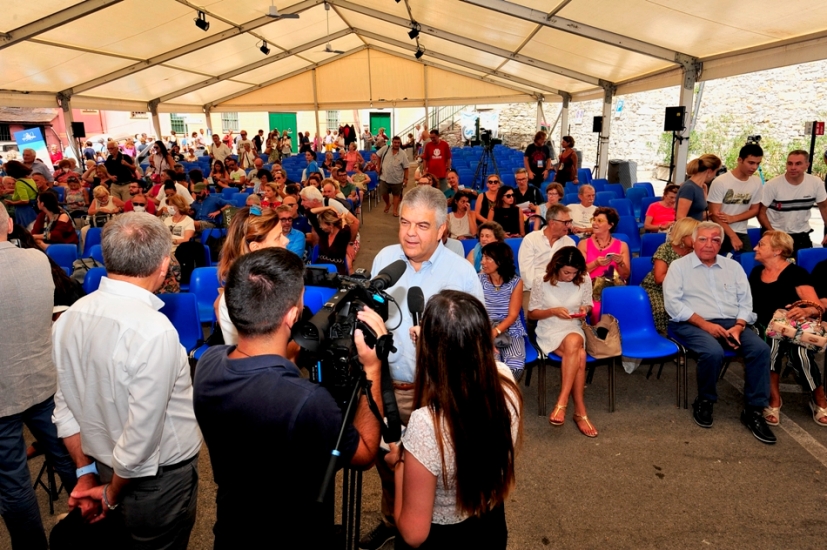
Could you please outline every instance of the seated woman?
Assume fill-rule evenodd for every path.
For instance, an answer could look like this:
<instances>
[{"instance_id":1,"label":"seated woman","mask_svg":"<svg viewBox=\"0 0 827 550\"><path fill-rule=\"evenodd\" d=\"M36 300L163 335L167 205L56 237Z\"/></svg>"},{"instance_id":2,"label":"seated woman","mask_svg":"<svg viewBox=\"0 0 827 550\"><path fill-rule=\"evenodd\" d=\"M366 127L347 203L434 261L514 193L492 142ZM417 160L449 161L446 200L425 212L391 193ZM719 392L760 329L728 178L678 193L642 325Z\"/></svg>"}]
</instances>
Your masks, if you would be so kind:
<instances>
[{"instance_id":1,"label":"seated woman","mask_svg":"<svg viewBox=\"0 0 827 550\"><path fill-rule=\"evenodd\" d=\"M221 161L217 160L213 163L209 177L207 179L208 184L215 186L220 193L221 189L227 188L232 186L229 175L224 165Z\"/></svg>"},{"instance_id":2,"label":"seated woman","mask_svg":"<svg viewBox=\"0 0 827 550\"><path fill-rule=\"evenodd\" d=\"M371 171L376 172L380 164L380 159L376 153L371 153L370 157L370 161L364 166L364 171L367 172Z\"/></svg>"},{"instance_id":3,"label":"seated woman","mask_svg":"<svg viewBox=\"0 0 827 550\"><path fill-rule=\"evenodd\" d=\"M488 217L488 221L494 221L500 224L508 237L523 237L525 234L525 223L524 216L521 209L515 205L514 190L508 186L501 186L498 190L494 208L489 210Z\"/></svg>"},{"instance_id":4,"label":"seated woman","mask_svg":"<svg viewBox=\"0 0 827 550\"><path fill-rule=\"evenodd\" d=\"M501 226L495 222L484 222L479 227L479 241L475 246L468 254L466 258L474 267L477 272L481 272L482 247L493 242L504 242L506 236Z\"/></svg>"},{"instance_id":5,"label":"seated woman","mask_svg":"<svg viewBox=\"0 0 827 550\"><path fill-rule=\"evenodd\" d=\"M676 199L679 188L679 185L670 184L665 187L661 201L653 203L649 206L645 215L644 227L647 232L664 232L668 231L676 219Z\"/></svg>"},{"instance_id":6,"label":"seated woman","mask_svg":"<svg viewBox=\"0 0 827 550\"><path fill-rule=\"evenodd\" d=\"M474 213L478 223L484 223L489 220L489 214L495 206L498 195L498 191L501 186L501 182L497 174L491 174L486 179L486 191L477 196Z\"/></svg>"},{"instance_id":7,"label":"seated woman","mask_svg":"<svg viewBox=\"0 0 827 550\"><path fill-rule=\"evenodd\" d=\"M108 190L105 186L98 186L93 191L93 199L90 204L88 210L89 217L101 214L113 214L121 212L124 204L120 198L111 196Z\"/></svg>"},{"instance_id":8,"label":"seated woman","mask_svg":"<svg viewBox=\"0 0 827 550\"><path fill-rule=\"evenodd\" d=\"M643 280L640 285L646 291L649 296L656 328L661 334L666 334L669 317L665 310L662 285L670 265L674 261L693 252L693 233L699 221L687 217L674 223L668 237L667 241L658 247L652 259L653 269Z\"/></svg>"},{"instance_id":9,"label":"seated woman","mask_svg":"<svg viewBox=\"0 0 827 550\"><path fill-rule=\"evenodd\" d=\"M325 155L325 158L321 166L321 168L329 174L331 170L335 165L332 151L328 151Z\"/></svg>"},{"instance_id":10,"label":"seated woman","mask_svg":"<svg viewBox=\"0 0 827 550\"><path fill-rule=\"evenodd\" d=\"M595 210L592 219L592 235L588 238L580 240L578 248L586 259L587 270L592 281L599 277L611 279L616 276L625 281L630 277L630 252L627 244L617 239L613 238L611 234L616 227L619 220L617 213L613 208L601 207ZM596 323L600 317L600 298L598 294L594 301L592 313L592 321Z\"/></svg>"},{"instance_id":11,"label":"seated woman","mask_svg":"<svg viewBox=\"0 0 827 550\"><path fill-rule=\"evenodd\" d=\"M550 425L561 426L565 423L565 413L570 395L573 399L575 411L573 418L581 432L588 437L595 437L599 434L587 417L584 399L586 354L585 349L585 338L580 320L587 315L592 306L592 281L586 274L586 262L582 253L574 247L563 247L554 254L546 269L545 275L536 279L532 285L528 314L528 318L537 321L536 333L537 343L544 354L555 353L561 358L561 388L556 405L549 418Z\"/></svg>"},{"instance_id":12,"label":"seated woman","mask_svg":"<svg viewBox=\"0 0 827 550\"><path fill-rule=\"evenodd\" d=\"M478 275L482 285L486 309L493 326L493 335L495 339L503 333L507 333L511 341L507 347L496 347L496 360L503 362L510 368L515 379L519 380L523 372L526 355L523 336L527 334L519 316L522 306L523 284L521 278L517 275L512 248L503 242L493 242L482 247L482 272Z\"/></svg>"},{"instance_id":13,"label":"seated woman","mask_svg":"<svg viewBox=\"0 0 827 550\"><path fill-rule=\"evenodd\" d=\"M395 480L394 518L399 532L395 548L484 548L490 550L505 550L507 543L507 528L504 507L515 484L515 457L521 434L521 399L519 390L506 366L495 361L491 325L484 307L477 299L463 292L444 290L429 299L422 320L421 332L417 339L417 360L414 383L416 402L400 446L392 445L385 462L394 470Z\"/></svg>"},{"instance_id":14,"label":"seated woman","mask_svg":"<svg viewBox=\"0 0 827 550\"><path fill-rule=\"evenodd\" d=\"M367 191L370 180L370 177L364 173L363 168L363 163L361 160L357 160L354 164L354 174L352 174L351 179L352 183L359 188L360 192L363 193Z\"/></svg>"},{"instance_id":15,"label":"seated woman","mask_svg":"<svg viewBox=\"0 0 827 550\"><path fill-rule=\"evenodd\" d=\"M169 215L162 220L165 225L169 228L173 244L173 253L179 244L189 241L195 235L195 227L194 220L187 215L188 207L185 200L180 196L174 193L166 199L167 204L166 208Z\"/></svg>"},{"instance_id":16,"label":"seated woman","mask_svg":"<svg viewBox=\"0 0 827 550\"><path fill-rule=\"evenodd\" d=\"M547 202L536 207L535 215L539 216L539 218L533 218L533 230L535 231L541 228L541 219L545 221L548 208L555 204L559 204L564 196L564 189L562 185L558 183L550 183L546 190Z\"/></svg>"},{"instance_id":17,"label":"seated woman","mask_svg":"<svg viewBox=\"0 0 827 550\"><path fill-rule=\"evenodd\" d=\"M473 192L464 189L457 192L451 205L452 213L448 215L448 229L449 237L460 240L471 239L477 234L477 226L475 218L471 210L470 202L474 196Z\"/></svg>"},{"instance_id":18,"label":"seated woman","mask_svg":"<svg viewBox=\"0 0 827 550\"><path fill-rule=\"evenodd\" d=\"M53 174L55 186L62 186L67 187L68 179L71 176L77 176L77 173L72 170L72 162L68 159L62 159L57 163L58 169Z\"/></svg>"},{"instance_id":19,"label":"seated woman","mask_svg":"<svg viewBox=\"0 0 827 550\"><path fill-rule=\"evenodd\" d=\"M748 277L753 300L753 309L757 316L756 324L764 333L776 309L787 309L787 319L800 320L807 318L820 318L824 312L814 288L811 276L804 268L789 262L794 250L793 239L785 232L769 230L765 232L755 248L756 265ZM784 356L788 361L788 365L794 370L796 379L811 396L809 406L816 424L827 428L827 405L820 371L815 359L815 352L788 342L767 338L767 343L771 346L770 383L769 405L762 413L768 425L779 425L782 402L779 388ZM790 308L791 304L801 300L810 301L812 305Z\"/></svg>"},{"instance_id":20,"label":"seated woman","mask_svg":"<svg viewBox=\"0 0 827 550\"><path fill-rule=\"evenodd\" d=\"M316 263L327 263L335 265L340 275L348 275L351 270L351 258L348 252L348 246L351 241L351 228L345 225L342 219L334 208L329 207L318 214L319 227L323 233L319 235L319 251Z\"/></svg>"},{"instance_id":21,"label":"seated woman","mask_svg":"<svg viewBox=\"0 0 827 550\"><path fill-rule=\"evenodd\" d=\"M269 173L262 171L262 182L261 187L264 196L261 202L261 208L267 208L274 209L279 206L280 206L281 202L279 195L279 189L277 184L264 180L266 179L265 172L269 177Z\"/></svg>"},{"instance_id":22,"label":"seated woman","mask_svg":"<svg viewBox=\"0 0 827 550\"><path fill-rule=\"evenodd\" d=\"M51 191L47 191L38 195L37 204L40 211L43 215L43 224L39 223L41 218L34 224L32 237L37 241L39 247L44 250L51 244L78 244L78 236L70 216L59 206L57 195Z\"/></svg>"}]
</instances>

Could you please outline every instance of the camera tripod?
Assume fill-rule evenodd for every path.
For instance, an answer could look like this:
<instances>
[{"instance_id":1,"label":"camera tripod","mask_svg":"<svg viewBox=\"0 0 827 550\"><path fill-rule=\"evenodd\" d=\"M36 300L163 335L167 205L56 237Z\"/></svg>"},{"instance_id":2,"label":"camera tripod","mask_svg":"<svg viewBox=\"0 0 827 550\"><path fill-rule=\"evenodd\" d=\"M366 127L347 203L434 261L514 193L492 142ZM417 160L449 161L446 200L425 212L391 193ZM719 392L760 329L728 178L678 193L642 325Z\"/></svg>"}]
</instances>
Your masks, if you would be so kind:
<instances>
[{"instance_id":1,"label":"camera tripod","mask_svg":"<svg viewBox=\"0 0 827 550\"><path fill-rule=\"evenodd\" d=\"M483 148L483 152L476 169L473 180L473 189L476 191L485 191L484 184L486 179L491 172L489 168L489 161L493 167L493 171L499 178L499 170L494 155L492 154L493 146L489 145L485 145Z\"/></svg>"}]
</instances>

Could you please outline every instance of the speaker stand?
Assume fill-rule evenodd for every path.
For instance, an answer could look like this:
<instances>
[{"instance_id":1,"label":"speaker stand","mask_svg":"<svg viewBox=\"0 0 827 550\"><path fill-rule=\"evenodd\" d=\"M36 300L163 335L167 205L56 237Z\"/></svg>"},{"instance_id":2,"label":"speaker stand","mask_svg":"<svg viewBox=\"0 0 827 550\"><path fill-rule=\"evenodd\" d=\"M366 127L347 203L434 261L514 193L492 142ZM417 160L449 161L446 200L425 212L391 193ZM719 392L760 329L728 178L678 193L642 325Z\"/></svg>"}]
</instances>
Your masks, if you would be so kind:
<instances>
[{"instance_id":1,"label":"speaker stand","mask_svg":"<svg viewBox=\"0 0 827 550\"><path fill-rule=\"evenodd\" d=\"M592 172L592 179L597 179L599 172L599 166L602 144L602 139L600 135L598 135L597 149L596 156L596 160Z\"/></svg>"},{"instance_id":2,"label":"speaker stand","mask_svg":"<svg viewBox=\"0 0 827 550\"><path fill-rule=\"evenodd\" d=\"M675 151L674 147L676 142L681 143L685 139L689 139L678 135L677 131L673 131L672 134L670 161L669 174L667 182L670 183L677 183L672 181L673 175L676 168L675 163Z\"/></svg>"}]
</instances>

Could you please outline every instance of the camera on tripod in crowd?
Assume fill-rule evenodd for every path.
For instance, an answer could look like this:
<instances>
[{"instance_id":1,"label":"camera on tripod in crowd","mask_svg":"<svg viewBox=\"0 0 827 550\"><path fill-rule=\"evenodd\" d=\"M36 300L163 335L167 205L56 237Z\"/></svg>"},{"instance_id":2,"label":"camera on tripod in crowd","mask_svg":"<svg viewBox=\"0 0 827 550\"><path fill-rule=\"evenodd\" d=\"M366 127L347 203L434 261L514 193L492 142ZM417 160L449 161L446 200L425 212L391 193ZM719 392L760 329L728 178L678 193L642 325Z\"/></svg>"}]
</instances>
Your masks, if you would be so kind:
<instances>
[{"instance_id":1,"label":"camera on tripod in crowd","mask_svg":"<svg viewBox=\"0 0 827 550\"><path fill-rule=\"evenodd\" d=\"M762 136L760 135L749 135L746 140L746 144L751 144L760 145L760 140L761 142Z\"/></svg>"}]
</instances>

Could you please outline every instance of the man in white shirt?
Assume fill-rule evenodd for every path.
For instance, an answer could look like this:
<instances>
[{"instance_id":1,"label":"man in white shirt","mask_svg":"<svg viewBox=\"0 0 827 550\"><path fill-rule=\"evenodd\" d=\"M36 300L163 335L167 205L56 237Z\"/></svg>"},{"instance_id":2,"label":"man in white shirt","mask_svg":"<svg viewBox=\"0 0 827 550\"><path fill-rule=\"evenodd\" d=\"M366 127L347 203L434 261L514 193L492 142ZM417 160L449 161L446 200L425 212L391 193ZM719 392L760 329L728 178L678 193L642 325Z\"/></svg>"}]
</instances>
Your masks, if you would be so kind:
<instances>
[{"instance_id":1,"label":"man in white shirt","mask_svg":"<svg viewBox=\"0 0 827 550\"><path fill-rule=\"evenodd\" d=\"M547 226L542 230L534 231L528 234L521 243L518 258L520 274L525 292L530 291L534 280L539 276L544 275L546 268L554 253L561 248L567 246L576 246L576 242L568 236L569 229L572 225L572 217L570 213L570 208L560 204L555 204L548 209L546 215Z\"/></svg>"},{"instance_id":2,"label":"man in white shirt","mask_svg":"<svg viewBox=\"0 0 827 550\"><path fill-rule=\"evenodd\" d=\"M209 154L213 161L217 160L223 163L232 154L232 150L225 144L221 141L221 137L217 134L212 134L212 143L209 149Z\"/></svg>"},{"instance_id":3,"label":"man in white shirt","mask_svg":"<svg viewBox=\"0 0 827 550\"><path fill-rule=\"evenodd\" d=\"M568 206L571 215L572 223L572 232L579 234L590 235L592 231L592 225L591 221L596 207L594 203L596 193L593 186L585 184L580 186L578 192L579 204L572 204Z\"/></svg>"},{"instance_id":4,"label":"man in white shirt","mask_svg":"<svg viewBox=\"0 0 827 550\"><path fill-rule=\"evenodd\" d=\"M227 158L225 162L227 172L230 179L236 187L243 187L247 185L247 174L244 169L239 168L236 161L231 158Z\"/></svg>"},{"instance_id":5,"label":"man in white shirt","mask_svg":"<svg viewBox=\"0 0 827 550\"><path fill-rule=\"evenodd\" d=\"M108 222L102 234L102 246L108 269L99 290L79 300L53 324L53 356L58 378L54 423L78 469L78 483L69 500L70 507L79 506L87 521L121 513L123 529L136 548L185 549L195 520L198 482L197 459L202 440L193 409L192 385L186 351L180 344L177 331L168 318L158 311L165 303L152 294L162 285L170 264L171 242L168 230L158 218L137 213L124 213Z\"/></svg>"},{"instance_id":6,"label":"man in white shirt","mask_svg":"<svg viewBox=\"0 0 827 550\"><path fill-rule=\"evenodd\" d=\"M822 219L827 227L827 194L824 183L818 178L806 172L809 165L809 154L803 150L795 150L789 153L786 164L786 172L767 182L763 189L758 219L764 229L785 231L793 238L794 254L800 249L812 247L810 217L813 206L818 206ZM827 235L822 241L822 245L827 245Z\"/></svg>"},{"instance_id":7,"label":"man in white shirt","mask_svg":"<svg viewBox=\"0 0 827 550\"><path fill-rule=\"evenodd\" d=\"M710 218L722 226L726 234L720 252L724 255L731 251L750 252L754 243L750 242L747 231L748 219L758 216L761 196L761 179L753 175L758 169L763 157L763 149L756 143L749 143L741 148L736 166L733 170L715 178L711 183L708 198Z\"/></svg>"}]
</instances>

